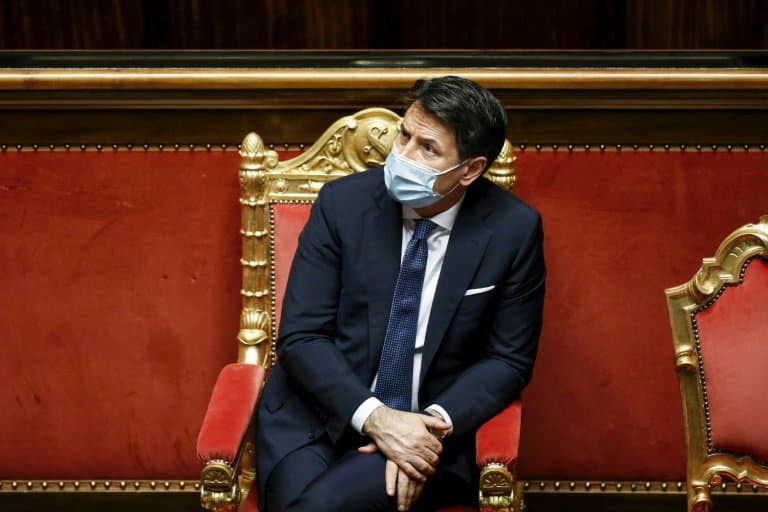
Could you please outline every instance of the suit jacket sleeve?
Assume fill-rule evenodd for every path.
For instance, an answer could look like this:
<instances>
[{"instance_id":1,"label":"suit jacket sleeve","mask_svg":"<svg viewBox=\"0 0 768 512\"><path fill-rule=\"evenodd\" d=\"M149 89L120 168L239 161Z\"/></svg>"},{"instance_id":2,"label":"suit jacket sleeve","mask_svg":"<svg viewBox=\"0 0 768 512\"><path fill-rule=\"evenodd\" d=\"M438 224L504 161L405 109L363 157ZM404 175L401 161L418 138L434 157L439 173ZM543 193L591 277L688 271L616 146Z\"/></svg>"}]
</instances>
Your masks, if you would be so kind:
<instances>
[{"instance_id":1,"label":"suit jacket sleeve","mask_svg":"<svg viewBox=\"0 0 768 512\"><path fill-rule=\"evenodd\" d=\"M543 255L543 236L540 218L537 214L521 244L500 287L491 318L491 323L482 357L464 371L457 380L432 402L441 405L451 417L456 435L472 432L514 400L530 380L542 324L545 277L546 273Z\"/></svg>"},{"instance_id":2,"label":"suit jacket sleeve","mask_svg":"<svg viewBox=\"0 0 768 512\"><path fill-rule=\"evenodd\" d=\"M285 370L291 381L328 413L326 428L334 441L340 437L358 406L373 394L358 378L334 343L335 324L341 285L341 244L334 226L336 220L333 212L332 184L326 184L321 190L299 239L298 247L294 257L283 303L282 317L277 344L278 362Z\"/></svg>"}]
</instances>

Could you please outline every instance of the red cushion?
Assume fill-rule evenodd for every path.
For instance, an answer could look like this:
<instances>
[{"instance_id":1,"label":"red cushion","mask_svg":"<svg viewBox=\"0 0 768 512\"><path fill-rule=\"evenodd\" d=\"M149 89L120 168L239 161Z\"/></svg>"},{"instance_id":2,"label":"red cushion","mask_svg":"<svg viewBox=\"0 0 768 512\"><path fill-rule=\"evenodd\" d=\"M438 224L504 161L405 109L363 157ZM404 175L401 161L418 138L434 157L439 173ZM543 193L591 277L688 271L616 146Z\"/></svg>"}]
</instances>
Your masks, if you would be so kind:
<instances>
[{"instance_id":1,"label":"red cushion","mask_svg":"<svg viewBox=\"0 0 768 512\"><path fill-rule=\"evenodd\" d=\"M311 208L311 204L275 204L273 208L274 232L274 246L275 294L276 317L275 326L275 334L279 326L282 302L292 261L297 248L299 235L308 219Z\"/></svg>"},{"instance_id":2,"label":"red cushion","mask_svg":"<svg viewBox=\"0 0 768 512\"><path fill-rule=\"evenodd\" d=\"M219 459L233 462L247 429L255 408L264 378L265 371L262 366L252 364L234 363L224 367L220 373L210 399L209 405L197 441L197 453L199 458L205 461Z\"/></svg>"},{"instance_id":3,"label":"red cushion","mask_svg":"<svg viewBox=\"0 0 768 512\"><path fill-rule=\"evenodd\" d=\"M743 283L735 287L729 287L712 307L698 314L697 318L709 406L713 449L752 455L768 462L768 407L764 391L768 388L768 305L768 262L756 258L748 266Z\"/></svg>"},{"instance_id":4,"label":"red cushion","mask_svg":"<svg viewBox=\"0 0 768 512\"><path fill-rule=\"evenodd\" d=\"M522 407L521 400L516 400L501 412L481 426L476 435L476 456L477 464L481 467L492 462L499 462L509 466L514 464L517 460L520 437L520 431Z\"/></svg>"}]
</instances>

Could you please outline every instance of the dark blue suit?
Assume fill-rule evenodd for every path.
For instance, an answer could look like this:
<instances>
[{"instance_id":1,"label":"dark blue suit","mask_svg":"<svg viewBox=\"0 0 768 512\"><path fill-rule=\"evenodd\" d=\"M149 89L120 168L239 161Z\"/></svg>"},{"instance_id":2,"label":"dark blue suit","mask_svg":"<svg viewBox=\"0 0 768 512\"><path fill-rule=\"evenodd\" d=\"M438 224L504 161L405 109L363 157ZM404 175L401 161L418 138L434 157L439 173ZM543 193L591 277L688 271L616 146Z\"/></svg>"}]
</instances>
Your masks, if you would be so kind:
<instances>
[{"instance_id":1,"label":"dark blue suit","mask_svg":"<svg viewBox=\"0 0 768 512\"><path fill-rule=\"evenodd\" d=\"M370 386L378 367L401 254L402 232L401 205L388 196L380 168L328 182L321 190L299 242L286 291L277 346L279 363L273 368L258 409L256 445L259 481L261 490L274 467L288 454L324 435L334 444L358 436L348 425L355 409L372 394ZM455 433L446 440L440 468L475 486L474 431L513 400L530 380L541 326L545 275L540 216L531 207L482 178L468 188L450 237L429 320L423 355L419 401L421 409L436 401L451 415ZM465 296L466 290L496 285L493 291Z\"/></svg>"}]
</instances>

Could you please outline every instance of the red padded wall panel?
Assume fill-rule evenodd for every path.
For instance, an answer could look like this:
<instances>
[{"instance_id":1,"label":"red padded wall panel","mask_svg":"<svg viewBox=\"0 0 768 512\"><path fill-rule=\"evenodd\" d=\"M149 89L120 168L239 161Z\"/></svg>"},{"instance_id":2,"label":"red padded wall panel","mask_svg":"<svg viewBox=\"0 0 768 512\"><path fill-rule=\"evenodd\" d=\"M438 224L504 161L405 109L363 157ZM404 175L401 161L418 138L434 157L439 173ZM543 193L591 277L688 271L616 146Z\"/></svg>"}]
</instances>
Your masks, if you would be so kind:
<instances>
[{"instance_id":1,"label":"red padded wall panel","mask_svg":"<svg viewBox=\"0 0 768 512\"><path fill-rule=\"evenodd\" d=\"M0 420L0 478L88 478L109 477L194 478L200 471L193 446L217 372L234 358L240 300L240 256L237 154L217 152L142 152L0 153L0 334L4 348L0 374L8 391L0 395L0 407L7 412ZM768 190L768 160L762 153L587 152L544 151L519 153L517 194L543 212L549 273L544 332L534 378L525 396L520 464L524 478L647 479L683 479L684 451L680 405L663 289L687 280L730 230L767 212L760 190Z\"/></svg>"},{"instance_id":2,"label":"red padded wall panel","mask_svg":"<svg viewBox=\"0 0 768 512\"><path fill-rule=\"evenodd\" d=\"M636 479L684 479L684 440L679 390L674 370L673 353L664 289L690 279L705 256L711 256L725 235L768 211L762 191L768 190L768 157L763 153L725 152L570 152L564 151L521 152L516 163L518 178L516 193L543 213L548 276L544 326L534 378L524 397L520 474L525 478Z\"/></svg>"},{"instance_id":3,"label":"red padded wall panel","mask_svg":"<svg viewBox=\"0 0 768 512\"><path fill-rule=\"evenodd\" d=\"M234 152L47 152L0 153L0 335L3 347L0 375L5 390L0 396L0 478L196 478L200 471L193 447L218 370L236 358L240 279L240 247L237 167L239 159Z\"/></svg>"}]
</instances>

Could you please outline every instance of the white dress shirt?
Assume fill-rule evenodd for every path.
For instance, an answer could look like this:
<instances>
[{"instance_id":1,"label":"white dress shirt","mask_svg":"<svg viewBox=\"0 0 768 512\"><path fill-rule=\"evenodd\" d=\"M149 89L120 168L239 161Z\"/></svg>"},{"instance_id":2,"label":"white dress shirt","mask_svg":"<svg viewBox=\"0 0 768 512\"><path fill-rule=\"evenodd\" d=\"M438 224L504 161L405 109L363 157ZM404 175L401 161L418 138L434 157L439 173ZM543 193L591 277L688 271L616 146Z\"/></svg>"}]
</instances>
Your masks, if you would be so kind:
<instances>
[{"instance_id":1,"label":"white dress shirt","mask_svg":"<svg viewBox=\"0 0 768 512\"><path fill-rule=\"evenodd\" d=\"M445 255L451 231L463 201L463 196L454 206L428 219L438 226L430 232L426 238L428 253L418 315L413 366L411 410L415 412L419 410L418 396L423 350L429 318L434 297ZM363 426L368 417L382 403L377 397L370 397L357 408L350 421L352 427L358 432L362 434ZM422 218L410 207L402 206L403 225L402 230L401 261L404 256L408 243L413 235L415 227L415 219ZM448 424L452 426L451 419L445 409L437 404L432 404L426 409L438 412ZM369 389L375 390L378 375L378 371Z\"/></svg>"}]
</instances>

